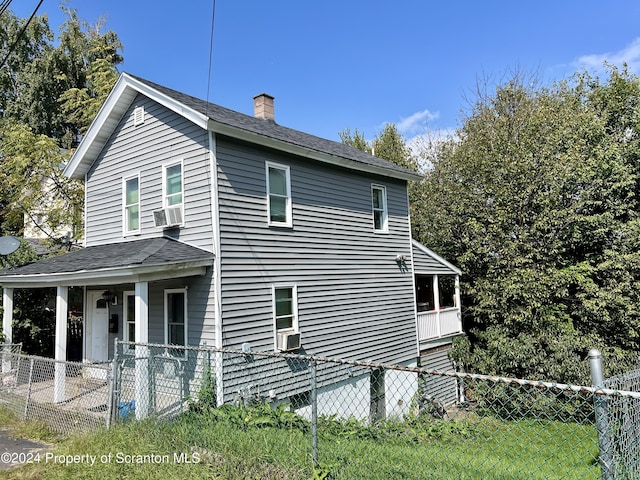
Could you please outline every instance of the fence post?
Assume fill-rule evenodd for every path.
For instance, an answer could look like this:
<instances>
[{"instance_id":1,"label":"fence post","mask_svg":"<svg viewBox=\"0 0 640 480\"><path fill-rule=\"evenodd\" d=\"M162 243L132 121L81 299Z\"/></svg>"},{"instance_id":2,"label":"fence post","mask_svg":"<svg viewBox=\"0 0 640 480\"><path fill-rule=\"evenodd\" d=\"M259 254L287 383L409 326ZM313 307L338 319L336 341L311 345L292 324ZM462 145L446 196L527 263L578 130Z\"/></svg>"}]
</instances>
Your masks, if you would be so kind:
<instances>
[{"instance_id":1,"label":"fence post","mask_svg":"<svg viewBox=\"0 0 640 480\"><path fill-rule=\"evenodd\" d=\"M114 416L114 408L117 412L116 403L116 399L115 395L116 389L117 367L118 363L118 338L114 338L114 353L113 358L111 364L111 371L107 374L110 375L110 379L108 397L108 407L106 423L106 428L109 429Z\"/></svg>"},{"instance_id":2,"label":"fence post","mask_svg":"<svg viewBox=\"0 0 640 480\"><path fill-rule=\"evenodd\" d=\"M312 360L310 366L310 376L311 398L311 417L312 424L311 428L312 442L312 459L315 468L318 464L318 439L317 424L318 420L317 397L317 391L316 364L315 360Z\"/></svg>"},{"instance_id":3,"label":"fence post","mask_svg":"<svg viewBox=\"0 0 640 480\"><path fill-rule=\"evenodd\" d=\"M28 408L30 399L32 384L32 377L34 364L34 360L32 357L30 360L30 366L28 382L27 392L25 400L25 404L23 416L23 420L27 420Z\"/></svg>"},{"instance_id":4,"label":"fence post","mask_svg":"<svg viewBox=\"0 0 640 480\"><path fill-rule=\"evenodd\" d=\"M610 431L608 415L607 397L598 393L594 394L595 412L595 421L598 434L598 438L600 454L599 456L603 480L614 480L614 476L612 468L612 459ZM597 389L603 388L604 382L602 359L600 351L593 349L588 352L593 387Z\"/></svg>"}]
</instances>

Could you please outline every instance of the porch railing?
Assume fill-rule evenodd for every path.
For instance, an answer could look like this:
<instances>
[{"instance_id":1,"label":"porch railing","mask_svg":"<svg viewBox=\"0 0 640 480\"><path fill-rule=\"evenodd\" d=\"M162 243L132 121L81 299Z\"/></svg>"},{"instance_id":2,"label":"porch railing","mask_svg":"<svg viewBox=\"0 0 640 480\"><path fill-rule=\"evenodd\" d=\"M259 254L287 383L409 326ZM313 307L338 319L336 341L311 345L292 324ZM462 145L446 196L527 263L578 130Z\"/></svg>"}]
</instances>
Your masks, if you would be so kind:
<instances>
[{"instance_id":1,"label":"porch railing","mask_svg":"<svg viewBox=\"0 0 640 480\"><path fill-rule=\"evenodd\" d=\"M462 327L460 310L456 307L439 310L426 311L417 313L419 341L426 341L441 338L455 334L462 333Z\"/></svg>"}]
</instances>

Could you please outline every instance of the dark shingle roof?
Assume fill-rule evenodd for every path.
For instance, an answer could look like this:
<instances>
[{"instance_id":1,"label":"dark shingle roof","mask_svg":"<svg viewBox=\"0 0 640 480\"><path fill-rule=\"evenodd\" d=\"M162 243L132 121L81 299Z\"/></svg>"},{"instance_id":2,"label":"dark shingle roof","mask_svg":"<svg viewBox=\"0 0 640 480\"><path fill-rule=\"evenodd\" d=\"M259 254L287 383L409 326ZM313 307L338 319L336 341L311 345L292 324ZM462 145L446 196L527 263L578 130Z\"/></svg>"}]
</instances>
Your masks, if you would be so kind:
<instances>
[{"instance_id":1,"label":"dark shingle roof","mask_svg":"<svg viewBox=\"0 0 640 480\"><path fill-rule=\"evenodd\" d=\"M61 255L47 258L31 264L11 269L0 269L0 276L41 275L109 269L179 263L192 261L214 259L213 254L195 247L168 238L160 237L88 247Z\"/></svg>"},{"instance_id":2,"label":"dark shingle roof","mask_svg":"<svg viewBox=\"0 0 640 480\"><path fill-rule=\"evenodd\" d=\"M234 111L206 101L185 94L133 75L127 74L163 94L208 117L213 121L294 145L348 160L402 174L420 175L418 173L382 159L373 156L367 153L345 144L315 136L279 125L272 120L258 118Z\"/></svg>"}]
</instances>

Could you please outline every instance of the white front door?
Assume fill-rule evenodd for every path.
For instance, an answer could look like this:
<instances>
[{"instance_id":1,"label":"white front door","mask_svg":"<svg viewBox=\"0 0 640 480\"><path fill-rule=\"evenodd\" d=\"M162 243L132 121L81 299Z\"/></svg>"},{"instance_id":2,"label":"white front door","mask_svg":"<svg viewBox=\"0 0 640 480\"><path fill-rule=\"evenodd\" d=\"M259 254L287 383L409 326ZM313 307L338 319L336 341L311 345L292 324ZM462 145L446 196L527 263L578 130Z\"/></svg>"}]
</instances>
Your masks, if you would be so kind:
<instances>
[{"instance_id":1,"label":"white front door","mask_svg":"<svg viewBox=\"0 0 640 480\"><path fill-rule=\"evenodd\" d=\"M108 338L109 310L107 302L102 297L102 291L87 291L87 302L88 310L86 336L87 341L86 350L86 360L93 362L104 362L108 361Z\"/></svg>"}]
</instances>

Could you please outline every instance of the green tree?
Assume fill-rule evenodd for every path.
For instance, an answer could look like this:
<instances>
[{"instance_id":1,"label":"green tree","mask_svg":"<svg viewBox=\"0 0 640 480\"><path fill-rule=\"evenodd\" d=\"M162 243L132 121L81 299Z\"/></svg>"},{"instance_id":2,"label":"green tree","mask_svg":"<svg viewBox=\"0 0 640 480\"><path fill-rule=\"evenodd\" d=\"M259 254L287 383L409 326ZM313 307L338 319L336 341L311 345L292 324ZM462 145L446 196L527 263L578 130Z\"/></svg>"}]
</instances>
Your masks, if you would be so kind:
<instances>
[{"instance_id":1,"label":"green tree","mask_svg":"<svg viewBox=\"0 0 640 480\"><path fill-rule=\"evenodd\" d=\"M69 225L75 238L82 236L83 191L81 183L63 178L61 173L79 139L86 131L117 79L117 67L123 60L119 52L123 46L113 31L102 32L104 25L102 21L92 25L80 19L76 10L61 6L67 17L56 43L45 16L35 17L0 73L0 106L4 115L0 125L0 229L4 233L21 235L25 214L56 243L65 232L59 229ZM0 18L0 51L6 53L26 20L17 18L7 10Z\"/></svg>"},{"instance_id":2,"label":"green tree","mask_svg":"<svg viewBox=\"0 0 640 480\"><path fill-rule=\"evenodd\" d=\"M339 135L342 143L353 147L365 152L371 152L371 146L366 140L363 133L358 131L358 129L352 134L349 128L345 128Z\"/></svg>"},{"instance_id":3,"label":"green tree","mask_svg":"<svg viewBox=\"0 0 640 480\"><path fill-rule=\"evenodd\" d=\"M408 147L404 138L399 132L395 124L391 123L387 123L382 131L374 139L372 143L372 151L375 156L387 160L411 170L418 172L418 163L410 148Z\"/></svg>"},{"instance_id":4,"label":"green tree","mask_svg":"<svg viewBox=\"0 0 640 480\"><path fill-rule=\"evenodd\" d=\"M4 89L0 94L5 119L10 119L17 123L27 124L35 134L43 134L55 139L61 147L71 148L77 145L79 137L86 129L94 117L117 77L116 67L124 60L118 52L123 46L113 31L101 32L104 23L99 20L94 26L79 18L76 10L62 6L67 18L61 29L57 44L53 43L54 37L48 25L46 16L35 17L0 75L0 85ZM0 19L7 33L5 38L4 49L13 43L25 19L18 19L7 10Z\"/></svg>"},{"instance_id":5,"label":"green tree","mask_svg":"<svg viewBox=\"0 0 640 480\"><path fill-rule=\"evenodd\" d=\"M585 356L590 348L599 348L622 369L636 362L640 321L638 309L640 274L638 252L640 241L637 214L638 169L637 154L637 102L640 95L637 78L614 69L608 82L603 85L585 75L545 88L532 88L519 77L498 87L493 95L479 97L454 139L443 142L425 179L418 238L462 268L466 328L470 345L459 344L455 354L467 367L480 372L578 382L589 381Z\"/></svg>"},{"instance_id":6,"label":"green tree","mask_svg":"<svg viewBox=\"0 0 640 480\"><path fill-rule=\"evenodd\" d=\"M62 167L69 153L61 150L54 139L41 134L34 134L27 125L8 123L1 127L0 148L4 158L0 163L0 194L5 202L3 230L7 233L20 235L25 214L34 226L40 230L41 236L58 243L66 241L67 228L71 229L70 233L76 238L82 236L83 198L83 186L81 182L67 178L62 175Z\"/></svg>"}]
</instances>

